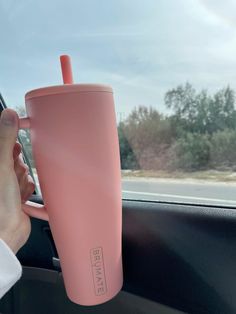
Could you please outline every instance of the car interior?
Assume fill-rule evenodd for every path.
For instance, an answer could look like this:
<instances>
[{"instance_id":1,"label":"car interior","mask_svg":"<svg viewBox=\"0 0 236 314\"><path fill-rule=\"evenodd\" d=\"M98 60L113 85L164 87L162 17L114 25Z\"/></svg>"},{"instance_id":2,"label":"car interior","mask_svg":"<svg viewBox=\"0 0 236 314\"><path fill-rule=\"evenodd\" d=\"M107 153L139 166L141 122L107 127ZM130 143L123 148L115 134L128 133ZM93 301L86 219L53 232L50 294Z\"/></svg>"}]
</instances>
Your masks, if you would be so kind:
<instances>
[{"instance_id":1,"label":"car interior","mask_svg":"<svg viewBox=\"0 0 236 314\"><path fill-rule=\"evenodd\" d=\"M124 284L122 290L115 298L108 302L97 306L80 306L70 301L66 295L60 263L48 222L32 218L32 232L26 245L18 252L17 256L23 267L23 276L17 283L0 301L0 313L7 314L40 314L55 313L59 314L86 313L108 313L147 314L166 313L227 314L236 313L236 216L236 210L231 206L222 206L163 201L154 201L133 199L122 199L122 213L123 219L122 244L124 275ZM30 199L42 205L42 197L35 193ZM1 97L1 112L6 106L3 97Z\"/></svg>"}]
</instances>

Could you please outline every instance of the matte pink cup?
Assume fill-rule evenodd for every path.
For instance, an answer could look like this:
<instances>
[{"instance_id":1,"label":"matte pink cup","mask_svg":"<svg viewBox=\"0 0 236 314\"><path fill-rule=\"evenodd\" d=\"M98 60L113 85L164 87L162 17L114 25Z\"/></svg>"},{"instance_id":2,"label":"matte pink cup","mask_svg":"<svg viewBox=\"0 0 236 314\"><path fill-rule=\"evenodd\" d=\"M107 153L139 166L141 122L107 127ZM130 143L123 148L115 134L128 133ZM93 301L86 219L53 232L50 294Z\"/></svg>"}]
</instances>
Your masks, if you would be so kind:
<instances>
[{"instance_id":1,"label":"matte pink cup","mask_svg":"<svg viewBox=\"0 0 236 314\"><path fill-rule=\"evenodd\" d=\"M68 297L74 302L83 305L95 305L108 301L120 291L123 279L122 268L121 240L122 218L121 189L120 163L118 139L112 88L103 85L71 84L55 86L38 89L28 92L25 97L26 103L27 118L20 119L20 128L30 128L33 154L40 184L44 206L29 202L23 205L24 211L34 217L50 221L49 222L59 256L66 289Z\"/></svg>"}]
</instances>

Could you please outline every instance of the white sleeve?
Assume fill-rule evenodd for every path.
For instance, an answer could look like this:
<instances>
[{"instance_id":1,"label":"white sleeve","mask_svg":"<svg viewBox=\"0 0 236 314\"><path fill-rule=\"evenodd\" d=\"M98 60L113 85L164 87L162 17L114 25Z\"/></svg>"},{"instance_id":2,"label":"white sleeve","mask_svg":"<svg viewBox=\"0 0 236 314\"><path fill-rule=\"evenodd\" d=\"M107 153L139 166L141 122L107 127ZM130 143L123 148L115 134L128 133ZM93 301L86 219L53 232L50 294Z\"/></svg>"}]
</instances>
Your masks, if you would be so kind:
<instances>
[{"instance_id":1,"label":"white sleeve","mask_svg":"<svg viewBox=\"0 0 236 314\"><path fill-rule=\"evenodd\" d=\"M20 263L13 252L4 241L0 239L0 300L6 292L12 287L21 276L22 272L22 268Z\"/></svg>"}]
</instances>

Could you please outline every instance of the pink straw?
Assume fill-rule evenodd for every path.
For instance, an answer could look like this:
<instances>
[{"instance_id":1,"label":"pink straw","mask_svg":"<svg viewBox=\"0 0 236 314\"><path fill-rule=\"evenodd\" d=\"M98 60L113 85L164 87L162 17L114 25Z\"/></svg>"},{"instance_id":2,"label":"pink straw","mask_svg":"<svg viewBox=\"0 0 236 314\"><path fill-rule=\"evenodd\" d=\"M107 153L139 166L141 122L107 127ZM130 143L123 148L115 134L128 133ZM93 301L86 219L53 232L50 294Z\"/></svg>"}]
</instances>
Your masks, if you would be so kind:
<instances>
[{"instance_id":1,"label":"pink straw","mask_svg":"<svg viewBox=\"0 0 236 314\"><path fill-rule=\"evenodd\" d=\"M61 55L60 58L61 66L63 81L64 84L73 84L73 77L71 64L70 57L67 55Z\"/></svg>"}]
</instances>

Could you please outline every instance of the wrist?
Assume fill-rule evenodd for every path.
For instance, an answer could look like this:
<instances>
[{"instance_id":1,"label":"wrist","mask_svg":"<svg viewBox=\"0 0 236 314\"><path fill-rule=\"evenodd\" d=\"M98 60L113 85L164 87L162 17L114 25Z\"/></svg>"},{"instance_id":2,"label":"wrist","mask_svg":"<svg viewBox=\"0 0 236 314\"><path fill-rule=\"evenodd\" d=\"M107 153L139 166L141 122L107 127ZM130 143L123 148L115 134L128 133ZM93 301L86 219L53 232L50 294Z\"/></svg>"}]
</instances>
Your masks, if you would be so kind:
<instances>
[{"instance_id":1,"label":"wrist","mask_svg":"<svg viewBox=\"0 0 236 314\"><path fill-rule=\"evenodd\" d=\"M15 254L17 253L22 246L23 245L21 239L18 238L20 237L16 235L16 234L9 231L9 232L0 233L0 237L7 245L13 252Z\"/></svg>"},{"instance_id":2,"label":"wrist","mask_svg":"<svg viewBox=\"0 0 236 314\"><path fill-rule=\"evenodd\" d=\"M15 254L18 252L21 247L25 244L28 239L31 229L30 221L26 220L23 224L23 222L9 226L8 228L4 230L0 230L0 237L9 247L14 253Z\"/></svg>"}]
</instances>

